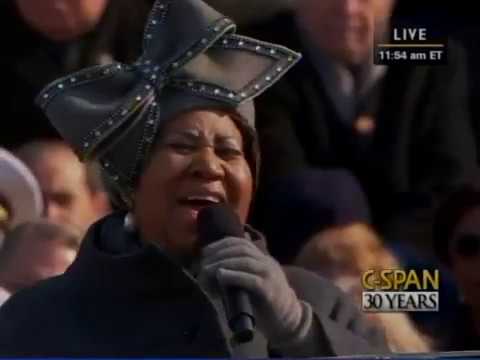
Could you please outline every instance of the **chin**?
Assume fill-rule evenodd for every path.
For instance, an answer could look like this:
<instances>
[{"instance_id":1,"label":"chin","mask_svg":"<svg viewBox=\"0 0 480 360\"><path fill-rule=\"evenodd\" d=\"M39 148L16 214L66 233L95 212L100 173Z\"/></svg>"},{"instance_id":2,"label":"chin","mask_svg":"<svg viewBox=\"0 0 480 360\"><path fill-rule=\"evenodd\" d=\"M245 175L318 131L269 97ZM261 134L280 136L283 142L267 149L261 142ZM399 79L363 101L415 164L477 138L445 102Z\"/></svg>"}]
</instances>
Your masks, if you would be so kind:
<instances>
[{"instance_id":1,"label":"chin","mask_svg":"<svg viewBox=\"0 0 480 360\"><path fill-rule=\"evenodd\" d=\"M200 253L200 248L198 245L196 230L195 232L176 231L168 236L168 240L165 247L167 251L176 257L182 259L190 259L199 255Z\"/></svg>"}]
</instances>

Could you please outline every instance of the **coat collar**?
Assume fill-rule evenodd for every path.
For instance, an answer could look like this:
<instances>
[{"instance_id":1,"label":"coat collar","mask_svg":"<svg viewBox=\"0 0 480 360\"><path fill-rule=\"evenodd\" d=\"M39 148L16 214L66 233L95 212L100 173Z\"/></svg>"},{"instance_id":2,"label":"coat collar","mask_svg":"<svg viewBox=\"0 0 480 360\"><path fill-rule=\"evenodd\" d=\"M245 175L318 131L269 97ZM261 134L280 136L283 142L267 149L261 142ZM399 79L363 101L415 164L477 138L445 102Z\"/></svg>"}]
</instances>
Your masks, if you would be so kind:
<instances>
[{"instance_id":1,"label":"coat collar","mask_svg":"<svg viewBox=\"0 0 480 360\"><path fill-rule=\"evenodd\" d=\"M143 243L135 232L126 231L124 225L125 213L118 213L106 217L95 224L89 229L76 259L67 272L76 277L80 283L92 288L125 294L127 292L138 294L150 293L189 294L197 292L205 294L190 272L169 256L158 246L150 243ZM257 245L262 251L267 252L266 242L262 235L248 225L246 231L247 237Z\"/></svg>"}]
</instances>

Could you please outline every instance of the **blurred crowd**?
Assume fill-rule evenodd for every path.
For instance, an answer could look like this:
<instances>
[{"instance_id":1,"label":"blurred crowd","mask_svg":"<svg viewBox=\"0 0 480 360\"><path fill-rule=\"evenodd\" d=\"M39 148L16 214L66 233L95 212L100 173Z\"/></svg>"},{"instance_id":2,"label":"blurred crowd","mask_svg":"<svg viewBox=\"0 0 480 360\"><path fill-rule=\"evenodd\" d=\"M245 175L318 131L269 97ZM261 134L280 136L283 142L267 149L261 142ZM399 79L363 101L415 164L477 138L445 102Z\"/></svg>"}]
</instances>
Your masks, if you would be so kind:
<instances>
[{"instance_id":1,"label":"blurred crowd","mask_svg":"<svg viewBox=\"0 0 480 360\"><path fill-rule=\"evenodd\" d=\"M397 0L209 0L210 4L238 21L240 33L282 44L303 53L303 59L289 74L256 101L256 119L262 155L259 188L250 221L266 235L270 252L279 262L303 267L329 278L361 304L361 275L369 269L441 269L440 313L427 314L388 313L368 315L385 329L389 345L394 352L425 352L437 350L480 350L480 181L477 170L480 139L477 122L480 71L473 66L478 56L479 27L465 19L444 21L448 10L436 4L406 5ZM83 163L59 137L33 101L43 87L57 78L87 66L112 62L133 63L141 53L143 26L154 0L7 0L0 5L0 17L7 30L0 35L4 48L0 61L7 90L1 101L3 124L0 139L0 304L13 293L44 279L63 273L73 260L88 226L115 209L117 203L107 195L101 172L95 163ZM448 64L443 66L379 66L373 64L374 39L384 39L392 22L436 25L449 36Z\"/></svg>"}]
</instances>

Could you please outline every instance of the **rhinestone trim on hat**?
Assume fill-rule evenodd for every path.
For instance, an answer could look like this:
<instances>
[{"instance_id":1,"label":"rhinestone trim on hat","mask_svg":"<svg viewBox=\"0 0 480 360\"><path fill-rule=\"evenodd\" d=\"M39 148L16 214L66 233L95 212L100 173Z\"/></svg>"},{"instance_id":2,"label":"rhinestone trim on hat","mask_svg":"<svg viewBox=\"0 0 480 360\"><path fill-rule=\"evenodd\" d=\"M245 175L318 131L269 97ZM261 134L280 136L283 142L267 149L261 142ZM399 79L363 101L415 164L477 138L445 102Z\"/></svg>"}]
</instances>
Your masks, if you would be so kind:
<instances>
[{"instance_id":1,"label":"rhinestone trim on hat","mask_svg":"<svg viewBox=\"0 0 480 360\"><path fill-rule=\"evenodd\" d=\"M151 66L152 60L145 58L145 54L137 61L136 66L140 67L145 74L152 74L149 79L157 88L161 87L157 84L160 80L163 84L167 81L164 79L169 79L174 78L175 73L190 61L207 48L211 47L222 35L229 31L233 31L235 27L234 23L229 18L222 18L211 24L200 39L179 57L172 60L168 65L160 67L159 65Z\"/></svg>"},{"instance_id":2,"label":"rhinestone trim on hat","mask_svg":"<svg viewBox=\"0 0 480 360\"><path fill-rule=\"evenodd\" d=\"M100 80L112 77L121 71L126 69L128 66L118 63L113 63L115 64L100 65L79 71L69 76L57 80L53 82L38 95L38 105L44 110L52 100L60 93L71 88L76 87Z\"/></svg>"},{"instance_id":3,"label":"rhinestone trim on hat","mask_svg":"<svg viewBox=\"0 0 480 360\"><path fill-rule=\"evenodd\" d=\"M153 89L148 90L143 83L141 83L136 86L140 89L136 94L130 96L121 107L118 108L113 114L91 131L82 139L84 146L84 157L87 156L102 142L112 133L121 126L126 121L130 119L132 114L134 114L148 99L153 97ZM96 136L99 132L102 136Z\"/></svg>"},{"instance_id":4,"label":"rhinestone trim on hat","mask_svg":"<svg viewBox=\"0 0 480 360\"><path fill-rule=\"evenodd\" d=\"M75 150L81 158L86 158L94 155L96 149L116 131L127 131L135 125L129 122L143 121L143 136L136 145L134 164L130 164L124 169L119 169L110 161L105 161L101 164L114 181L131 189L158 132L161 109L158 100L163 88L167 85L235 106L253 98L263 92L296 63L300 55L286 48L234 34L236 26L229 18L222 18L213 22L206 28L200 32L198 40L180 55L164 64L160 64L149 51L152 41L159 32L159 26L164 24L175 0L156 0L145 27L143 54L132 66L118 63L88 68L54 82L47 87L37 98L38 103L44 110L60 94L72 88L99 81L107 81L120 73L132 72L138 75L138 80L122 101L121 105L96 126L85 134L81 134L76 138L72 136ZM207 81L194 78L181 78L177 75L187 63L200 54L206 53L210 49L219 49L235 51L246 51L273 59L273 64L258 77L250 79L242 89L229 89ZM145 116L142 109L146 109ZM125 129L121 128L126 124Z\"/></svg>"},{"instance_id":5,"label":"rhinestone trim on hat","mask_svg":"<svg viewBox=\"0 0 480 360\"><path fill-rule=\"evenodd\" d=\"M164 23L169 11L171 4L174 0L165 0L161 1L157 0L154 5L148 18L146 25L144 29L144 40L143 45L144 49L148 48L152 39L153 39L153 35L158 25Z\"/></svg>"},{"instance_id":6,"label":"rhinestone trim on hat","mask_svg":"<svg viewBox=\"0 0 480 360\"><path fill-rule=\"evenodd\" d=\"M154 144L155 137L157 133L159 125L160 107L154 100L149 106L147 120L145 123L144 130L142 138L145 141L141 141L137 146L135 161L131 169L130 175L129 177L132 187L134 186L133 182L135 178L135 175L140 173L142 169L150 151Z\"/></svg>"}]
</instances>

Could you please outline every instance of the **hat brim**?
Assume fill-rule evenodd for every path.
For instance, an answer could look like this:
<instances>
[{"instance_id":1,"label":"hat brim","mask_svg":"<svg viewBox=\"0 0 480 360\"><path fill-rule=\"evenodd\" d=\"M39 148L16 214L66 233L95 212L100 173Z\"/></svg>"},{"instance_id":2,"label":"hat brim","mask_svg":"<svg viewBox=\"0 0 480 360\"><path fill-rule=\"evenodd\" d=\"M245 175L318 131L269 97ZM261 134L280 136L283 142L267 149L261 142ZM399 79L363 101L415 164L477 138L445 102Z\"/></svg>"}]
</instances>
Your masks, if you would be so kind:
<instances>
[{"instance_id":1,"label":"hat brim","mask_svg":"<svg viewBox=\"0 0 480 360\"><path fill-rule=\"evenodd\" d=\"M39 184L29 169L18 159L7 151L0 149L0 194L7 202L7 206L10 212L10 227L14 227L23 223L37 219L42 215L43 209L43 199Z\"/></svg>"}]
</instances>

